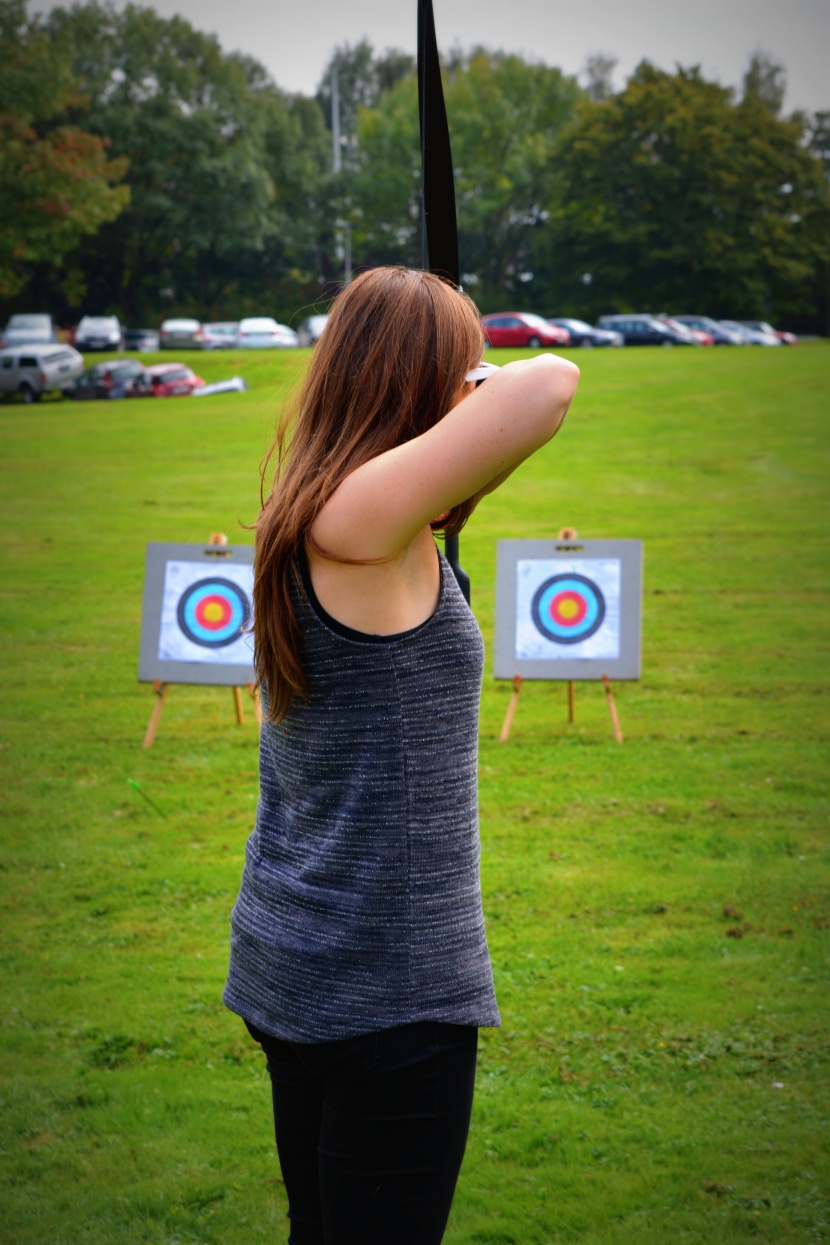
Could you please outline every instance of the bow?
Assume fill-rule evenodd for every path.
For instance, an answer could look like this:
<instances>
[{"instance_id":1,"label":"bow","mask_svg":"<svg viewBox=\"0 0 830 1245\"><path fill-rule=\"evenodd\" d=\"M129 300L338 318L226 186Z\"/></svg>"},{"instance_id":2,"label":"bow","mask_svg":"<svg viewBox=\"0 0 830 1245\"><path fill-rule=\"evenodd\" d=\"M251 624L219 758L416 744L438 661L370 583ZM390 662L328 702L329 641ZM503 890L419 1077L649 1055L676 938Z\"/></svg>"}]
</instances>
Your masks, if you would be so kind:
<instances>
[{"instance_id":1,"label":"bow","mask_svg":"<svg viewBox=\"0 0 830 1245\"><path fill-rule=\"evenodd\" d=\"M459 285L459 257L452 157L435 30L432 0L418 0L418 33L417 46L419 109L422 173L422 267ZM468 604L470 600L470 580L459 564L459 542L456 536L445 539L445 553Z\"/></svg>"}]
</instances>

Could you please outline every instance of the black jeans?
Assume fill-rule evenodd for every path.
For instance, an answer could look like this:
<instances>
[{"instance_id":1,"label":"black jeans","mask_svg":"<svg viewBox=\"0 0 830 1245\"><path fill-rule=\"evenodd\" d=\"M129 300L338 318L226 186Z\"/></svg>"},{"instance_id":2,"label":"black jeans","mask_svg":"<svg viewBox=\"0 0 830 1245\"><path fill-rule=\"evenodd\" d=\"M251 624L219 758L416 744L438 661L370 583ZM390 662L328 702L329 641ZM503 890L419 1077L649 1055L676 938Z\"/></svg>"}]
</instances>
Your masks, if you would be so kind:
<instances>
[{"instance_id":1,"label":"black jeans","mask_svg":"<svg viewBox=\"0 0 830 1245\"><path fill-rule=\"evenodd\" d=\"M317 1044L286 1043L247 1026L265 1052L271 1079L277 1149L289 1203L290 1245L438 1245L443 1236L465 1148L472 1106L476 1059L477 1027L422 1022L351 1038Z\"/></svg>"}]
</instances>

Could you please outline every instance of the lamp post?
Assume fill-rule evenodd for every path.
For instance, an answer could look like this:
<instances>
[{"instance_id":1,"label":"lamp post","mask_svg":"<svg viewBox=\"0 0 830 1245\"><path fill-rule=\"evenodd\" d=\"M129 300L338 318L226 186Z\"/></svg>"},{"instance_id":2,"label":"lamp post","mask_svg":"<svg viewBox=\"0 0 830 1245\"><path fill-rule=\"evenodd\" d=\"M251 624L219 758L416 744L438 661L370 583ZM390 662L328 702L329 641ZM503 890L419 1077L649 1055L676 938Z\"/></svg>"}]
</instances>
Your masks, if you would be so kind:
<instances>
[{"instance_id":1,"label":"lamp post","mask_svg":"<svg viewBox=\"0 0 830 1245\"><path fill-rule=\"evenodd\" d=\"M331 76L332 138L333 146L333 172L339 175L342 171L342 145L340 123L339 83L336 65L332 65ZM333 227L341 233L337 243L338 257L344 259L344 284L349 284L352 278L351 239L351 225L348 221L336 220Z\"/></svg>"}]
</instances>

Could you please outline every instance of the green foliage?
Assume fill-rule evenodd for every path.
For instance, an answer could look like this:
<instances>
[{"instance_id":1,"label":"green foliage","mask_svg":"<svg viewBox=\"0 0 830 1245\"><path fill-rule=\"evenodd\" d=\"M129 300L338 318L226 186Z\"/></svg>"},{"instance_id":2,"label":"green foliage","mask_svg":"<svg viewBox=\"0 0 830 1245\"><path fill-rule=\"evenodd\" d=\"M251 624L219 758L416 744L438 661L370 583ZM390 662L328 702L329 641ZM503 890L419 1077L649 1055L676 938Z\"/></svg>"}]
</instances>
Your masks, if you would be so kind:
<instances>
[{"instance_id":1,"label":"green foliage","mask_svg":"<svg viewBox=\"0 0 830 1245\"><path fill-rule=\"evenodd\" d=\"M506 297L519 307L538 306L545 295L543 274L535 272L536 238L546 229L547 209L556 170L554 155L558 135L583 93L574 80L545 65L528 63L518 57L478 51L467 58L461 57L448 65L447 104L452 123L453 152L457 173L460 227L459 240L465 270L477 277L473 292L485 310L495 309Z\"/></svg>"},{"instance_id":2,"label":"green foliage","mask_svg":"<svg viewBox=\"0 0 830 1245\"><path fill-rule=\"evenodd\" d=\"M15 311L24 300L71 322L83 311L115 312L134 323L179 313L208 319L271 313L289 321L334 292L343 276L341 220L349 222L354 269L382 263L421 264L421 182L416 75L412 57L394 49L377 54L367 40L335 49L314 98L284 94L253 58L223 53L214 37L136 4L76 3L29 22L21 0L0 0L0 312ZM588 317L615 310L690 310L777 321L789 327L830 331L830 197L826 114L782 116L784 69L762 52L750 59L740 100L693 69L663 74L644 61L619 95L612 88L613 59L595 54L585 62L586 91L557 68L475 47L445 57L443 76L455 165L461 267L465 285L484 311L512 308ZM340 100L342 172L332 172L331 71L336 70Z\"/></svg>"},{"instance_id":3,"label":"green foliage","mask_svg":"<svg viewBox=\"0 0 830 1245\"><path fill-rule=\"evenodd\" d=\"M755 90L736 105L729 90L704 80L696 68L668 75L643 62L621 94L598 104L582 104L573 123L563 132L557 158L559 176L551 238L560 300L589 315L612 310L697 310L716 315L783 317L808 313L817 298L815 279L830 252L830 194L821 166L804 145L804 118L779 119ZM581 283L585 272L591 275L591 284Z\"/></svg>"},{"instance_id":4,"label":"green foliage","mask_svg":"<svg viewBox=\"0 0 830 1245\"><path fill-rule=\"evenodd\" d=\"M569 523L587 537L642 537L645 543L643 679L614 687L626 743L615 744L601 688L578 683L573 726L562 685L526 682L508 745L497 742L511 688L486 674L482 704L480 784L484 905L504 1028L483 1033L472 1130L446 1245L747 1245L814 1245L828 1238L828 1039L827 537L821 518L828 484L826 344L783 351L577 351L583 384L563 432L482 504L460 540L476 613L492 655L496 539L549 537ZM145 541L203 539L216 528L244 543L258 508L258 469L279 405L308 357L299 351L189 356L208 380L241 371L252 389L216 398L0 406L5 462L2 614L5 642L0 883L4 1007L0 1019L3 1239L11 1245L245 1245L286 1240L285 1196L276 1165L265 1061L221 1003L229 920L256 803L257 737L251 714L237 727L229 689L172 686L153 749L140 748L154 697L136 676ZM165 811L162 819L132 788L130 777Z\"/></svg>"},{"instance_id":5,"label":"green foliage","mask_svg":"<svg viewBox=\"0 0 830 1245\"><path fill-rule=\"evenodd\" d=\"M421 267L421 160L419 134L417 80L413 74L399 81L382 99L376 108L362 110L359 117L358 135L360 160L358 166L348 178L355 258L361 263L400 263Z\"/></svg>"},{"instance_id":6,"label":"green foliage","mask_svg":"<svg viewBox=\"0 0 830 1245\"><path fill-rule=\"evenodd\" d=\"M129 161L107 158L108 141L74 125L59 124L60 114L71 104L79 111L77 85L65 54L43 29L27 18L23 0L0 0L0 298L12 297L24 288L37 265L51 266L66 289L81 284L77 268L66 269L66 260L84 237L96 234L102 225L116 218L129 201L129 190L121 182Z\"/></svg>"},{"instance_id":7,"label":"green foliage","mask_svg":"<svg viewBox=\"0 0 830 1245\"><path fill-rule=\"evenodd\" d=\"M415 63L412 56L398 50L388 50L382 55L376 55L369 41L365 39L358 44L341 46L336 49L324 71L315 97L330 131L333 127L332 118L332 76L336 74L339 102L339 119L343 156L347 164L354 165L357 157L358 139L358 119L361 109L376 107L382 95L393 88L398 81L415 74Z\"/></svg>"},{"instance_id":8,"label":"green foliage","mask_svg":"<svg viewBox=\"0 0 830 1245\"><path fill-rule=\"evenodd\" d=\"M520 57L477 49L468 55L456 54L446 63L444 85L456 175L460 254L465 283L485 311L506 298L523 307L541 296L540 284L521 280L533 263L536 235L544 228L555 172L553 154L558 133L582 93L574 80L544 65L526 63ZM359 166L350 185L357 224L356 254L362 261L420 264L420 158L416 79L410 75L381 97L376 107L364 109L358 116Z\"/></svg>"},{"instance_id":9,"label":"green foliage","mask_svg":"<svg viewBox=\"0 0 830 1245\"><path fill-rule=\"evenodd\" d=\"M752 56L743 80L744 99L754 97L763 101L774 115L780 115L786 91L786 72L784 66L761 52L756 52Z\"/></svg>"},{"instance_id":10,"label":"green foliage","mask_svg":"<svg viewBox=\"0 0 830 1245\"><path fill-rule=\"evenodd\" d=\"M90 274L92 301L140 319L166 304L170 312L199 312L206 318L240 296L239 281L256 262L274 279L284 275L278 263L282 243L269 253L268 246L290 232L289 223L301 197L313 192L312 141L307 110L293 108L252 59L223 55L215 38L199 33L181 18L162 19L152 10L129 5L122 14L94 3L51 12L48 25L54 39L71 50L74 71L87 99L88 125L107 138L114 153L130 156L131 207L86 250L83 263ZM306 153L292 166L293 152L303 143Z\"/></svg>"}]
</instances>

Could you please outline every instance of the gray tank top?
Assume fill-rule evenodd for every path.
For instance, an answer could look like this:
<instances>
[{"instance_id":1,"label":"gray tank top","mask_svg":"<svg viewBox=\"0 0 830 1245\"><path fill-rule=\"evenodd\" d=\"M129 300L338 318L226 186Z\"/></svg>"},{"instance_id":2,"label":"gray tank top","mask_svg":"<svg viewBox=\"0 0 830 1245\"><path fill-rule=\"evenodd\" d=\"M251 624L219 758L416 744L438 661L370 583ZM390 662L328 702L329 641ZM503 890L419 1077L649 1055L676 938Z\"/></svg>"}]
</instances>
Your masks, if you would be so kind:
<instances>
[{"instance_id":1,"label":"gray tank top","mask_svg":"<svg viewBox=\"0 0 830 1245\"><path fill-rule=\"evenodd\" d=\"M281 725L263 724L260 748L260 794L255 828L248 841L241 889L232 913L230 970L223 998L227 1006L267 1034L299 1042L322 1042L423 1020L486 1026L500 1025L485 934L480 896L477 794L477 742L483 647L480 631L444 557L439 553L442 590L432 618L411 631L380 637L353 631L328 616L316 600L304 566L305 599L295 596L311 700L297 700Z\"/></svg>"}]
</instances>

